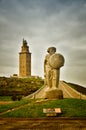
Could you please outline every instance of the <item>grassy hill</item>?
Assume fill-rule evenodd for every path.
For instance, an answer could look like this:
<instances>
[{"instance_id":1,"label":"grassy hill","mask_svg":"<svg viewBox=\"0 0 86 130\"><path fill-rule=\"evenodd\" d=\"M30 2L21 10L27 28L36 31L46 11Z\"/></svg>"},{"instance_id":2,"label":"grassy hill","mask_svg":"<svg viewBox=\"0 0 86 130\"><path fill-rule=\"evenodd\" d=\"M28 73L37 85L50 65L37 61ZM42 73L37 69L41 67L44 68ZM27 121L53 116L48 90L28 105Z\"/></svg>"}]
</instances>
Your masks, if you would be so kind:
<instances>
[{"instance_id":1,"label":"grassy hill","mask_svg":"<svg viewBox=\"0 0 86 130\"><path fill-rule=\"evenodd\" d=\"M79 92L85 95L86 95L86 88L77 84L73 83L65 82L64 80L65 83L69 85L69 86L73 88Z\"/></svg>"},{"instance_id":2,"label":"grassy hill","mask_svg":"<svg viewBox=\"0 0 86 130\"><path fill-rule=\"evenodd\" d=\"M12 102L8 104L6 104L0 105L0 117L20 117L24 118L22 117L31 118L38 118L47 116L45 114L44 112L43 114L43 108L61 108L62 112L62 113L57 116L60 117L86 117L86 100L76 99L69 99L53 100L26 100L24 98L24 100ZM6 113L1 113L4 112Z\"/></svg>"},{"instance_id":3,"label":"grassy hill","mask_svg":"<svg viewBox=\"0 0 86 130\"><path fill-rule=\"evenodd\" d=\"M14 78L10 77L12 78L0 77L0 96L7 96L18 95L22 95L26 96L34 92L40 88L44 83L43 79L39 78L40 77L36 78L31 77L29 78Z\"/></svg>"},{"instance_id":4,"label":"grassy hill","mask_svg":"<svg viewBox=\"0 0 86 130\"><path fill-rule=\"evenodd\" d=\"M43 86L44 82L44 80L38 77L39 78L32 78L34 77L26 78L11 78L13 77L8 78L4 77L0 77L0 101L16 100L22 100L20 99L24 96L28 96L27 95L31 94L36 91L41 87ZM71 87L83 94L86 95L86 88L85 88L81 86L76 84L63 81L64 82L70 86Z\"/></svg>"},{"instance_id":5,"label":"grassy hill","mask_svg":"<svg viewBox=\"0 0 86 130\"><path fill-rule=\"evenodd\" d=\"M52 100L34 99L22 99L19 101L12 101L10 97L9 96L5 96L11 94L11 96L14 92L18 95L21 94L25 96L31 93L32 93L40 88L44 83L44 81L40 78L35 79L35 78L22 79L12 78L7 78L4 77L0 78L0 95L3 95L3 91L4 92L4 96L0 96L0 101L7 102L6 104L0 104L0 117L21 117L38 118L47 116L43 113L43 108L61 108L62 112L62 113L57 116L60 117L86 117L86 100L76 99L70 99ZM84 94L86 94L86 88L82 87L82 86L70 83L64 82L66 83L70 86L77 90L78 91Z\"/></svg>"}]
</instances>

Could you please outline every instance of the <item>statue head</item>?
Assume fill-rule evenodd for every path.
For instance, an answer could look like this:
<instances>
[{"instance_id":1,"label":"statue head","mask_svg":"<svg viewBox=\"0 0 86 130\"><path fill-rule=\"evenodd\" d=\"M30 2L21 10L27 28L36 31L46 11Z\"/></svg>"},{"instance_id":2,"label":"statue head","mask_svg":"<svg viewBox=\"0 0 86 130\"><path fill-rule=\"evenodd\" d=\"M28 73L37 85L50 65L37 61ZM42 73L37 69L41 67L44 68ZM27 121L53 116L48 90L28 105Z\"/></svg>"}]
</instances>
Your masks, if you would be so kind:
<instances>
[{"instance_id":1,"label":"statue head","mask_svg":"<svg viewBox=\"0 0 86 130\"><path fill-rule=\"evenodd\" d=\"M47 52L51 55L55 53L56 52L56 48L54 47L49 47L47 50Z\"/></svg>"}]
</instances>

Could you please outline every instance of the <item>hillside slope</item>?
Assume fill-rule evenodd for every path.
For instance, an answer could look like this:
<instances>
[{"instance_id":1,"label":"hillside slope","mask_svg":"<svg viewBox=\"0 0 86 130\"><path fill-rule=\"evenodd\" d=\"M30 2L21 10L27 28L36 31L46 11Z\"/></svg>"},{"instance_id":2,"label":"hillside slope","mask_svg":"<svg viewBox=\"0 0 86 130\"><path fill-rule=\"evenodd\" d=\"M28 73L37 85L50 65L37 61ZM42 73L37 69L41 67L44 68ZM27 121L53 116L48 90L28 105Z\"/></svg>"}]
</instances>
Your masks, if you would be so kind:
<instances>
[{"instance_id":1,"label":"hillside slope","mask_svg":"<svg viewBox=\"0 0 86 130\"><path fill-rule=\"evenodd\" d=\"M82 99L86 99L86 95L84 95L81 93L77 91L71 87L66 83L62 81L60 81L59 84L59 90L60 88L63 92L63 97L66 98L75 98ZM44 93L46 92L47 88L44 86L38 90L34 93L32 94L27 96L26 98L44 98Z\"/></svg>"},{"instance_id":2,"label":"hillside slope","mask_svg":"<svg viewBox=\"0 0 86 130\"><path fill-rule=\"evenodd\" d=\"M59 89L63 90L64 99L65 98L75 98L82 99L86 99L86 95L85 95L80 92L79 92L73 88L71 87L66 83L62 81L60 81L59 85Z\"/></svg>"}]
</instances>

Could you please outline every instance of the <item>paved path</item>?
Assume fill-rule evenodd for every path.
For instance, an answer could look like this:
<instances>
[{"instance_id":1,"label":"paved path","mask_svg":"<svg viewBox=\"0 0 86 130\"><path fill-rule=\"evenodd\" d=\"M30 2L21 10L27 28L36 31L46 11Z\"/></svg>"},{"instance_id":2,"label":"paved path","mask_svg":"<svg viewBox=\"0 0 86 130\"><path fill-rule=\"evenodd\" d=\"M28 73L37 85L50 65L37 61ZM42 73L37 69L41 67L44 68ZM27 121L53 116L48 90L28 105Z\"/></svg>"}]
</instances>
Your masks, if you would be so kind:
<instances>
[{"instance_id":1,"label":"paved path","mask_svg":"<svg viewBox=\"0 0 86 130\"><path fill-rule=\"evenodd\" d=\"M86 118L82 119L84 118L59 118L57 117L53 118L55 117L51 118L53 117L49 118L48 117L46 118L34 118L36 119L28 118L0 118L0 130L86 130Z\"/></svg>"},{"instance_id":2,"label":"paved path","mask_svg":"<svg viewBox=\"0 0 86 130\"><path fill-rule=\"evenodd\" d=\"M59 88L63 90L64 99L65 98L75 98L82 99L86 99L86 96L80 93L74 89L70 87L70 86L65 83L61 81L60 80Z\"/></svg>"}]
</instances>

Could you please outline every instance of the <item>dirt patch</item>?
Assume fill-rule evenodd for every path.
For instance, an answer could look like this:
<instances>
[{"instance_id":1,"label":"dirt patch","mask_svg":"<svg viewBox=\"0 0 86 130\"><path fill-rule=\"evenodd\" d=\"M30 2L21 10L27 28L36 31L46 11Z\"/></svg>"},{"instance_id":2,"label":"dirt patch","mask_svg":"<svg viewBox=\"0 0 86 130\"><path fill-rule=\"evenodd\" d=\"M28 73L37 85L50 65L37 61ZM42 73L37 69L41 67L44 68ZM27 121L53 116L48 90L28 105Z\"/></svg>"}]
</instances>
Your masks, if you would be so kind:
<instances>
[{"instance_id":1,"label":"dirt patch","mask_svg":"<svg viewBox=\"0 0 86 130\"><path fill-rule=\"evenodd\" d=\"M9 104L12 102L0 101L0 105Z\"/></svg>"}]
</instances>

